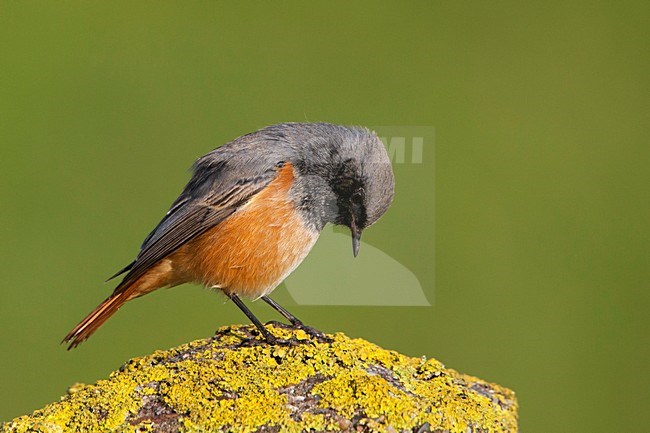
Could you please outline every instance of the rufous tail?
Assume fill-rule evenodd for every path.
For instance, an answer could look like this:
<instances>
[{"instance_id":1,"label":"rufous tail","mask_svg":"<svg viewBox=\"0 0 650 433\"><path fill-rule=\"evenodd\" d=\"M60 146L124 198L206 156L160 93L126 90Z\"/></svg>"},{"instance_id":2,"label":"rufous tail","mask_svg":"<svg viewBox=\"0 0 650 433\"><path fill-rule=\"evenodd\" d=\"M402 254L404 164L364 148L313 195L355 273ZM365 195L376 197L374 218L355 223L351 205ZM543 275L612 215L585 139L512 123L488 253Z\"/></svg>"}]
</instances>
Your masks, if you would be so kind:
<instances>
[{"instance_id":1,"label":"rufous tail","mask_svg":"<svg viewBox=\"0 0 650 433\"><path fill-rule=\"evenodd\" d=\"M62 342L69 343L68 350L74 348L87 339L129 299L128 291L124 291L112 295L104 301L97 307L77 325L66 335Z\"/></svg>"}]
</instances>

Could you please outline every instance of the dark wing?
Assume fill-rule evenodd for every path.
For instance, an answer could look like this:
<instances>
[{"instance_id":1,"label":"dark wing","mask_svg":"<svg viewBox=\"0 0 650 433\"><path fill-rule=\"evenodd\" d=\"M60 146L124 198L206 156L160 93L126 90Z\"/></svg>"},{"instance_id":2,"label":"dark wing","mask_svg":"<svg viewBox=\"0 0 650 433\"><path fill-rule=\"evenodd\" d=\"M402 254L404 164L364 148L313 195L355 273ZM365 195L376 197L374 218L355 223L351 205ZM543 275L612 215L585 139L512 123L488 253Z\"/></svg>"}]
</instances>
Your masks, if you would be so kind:
<instances>
[{"instance_id":1,"label":"dark wing","mask_svg":"<svg viewBox=\"0 0 650 433\"><path fill-rule=\"evenodd\" d=\"M174 203L164 218L145 240L136 259L111 278L128 271L122 282L114 290L118 292L141 276L152 266L192 239L218 224L234 212L256 194L266 187L277 175L277 166L273 166L269 169L260 173L249 173L250 177L234 178L232 171L225 167L225 162L217 166L197 167L195 173L183 192Z\"/></svg>"}]
</instances>

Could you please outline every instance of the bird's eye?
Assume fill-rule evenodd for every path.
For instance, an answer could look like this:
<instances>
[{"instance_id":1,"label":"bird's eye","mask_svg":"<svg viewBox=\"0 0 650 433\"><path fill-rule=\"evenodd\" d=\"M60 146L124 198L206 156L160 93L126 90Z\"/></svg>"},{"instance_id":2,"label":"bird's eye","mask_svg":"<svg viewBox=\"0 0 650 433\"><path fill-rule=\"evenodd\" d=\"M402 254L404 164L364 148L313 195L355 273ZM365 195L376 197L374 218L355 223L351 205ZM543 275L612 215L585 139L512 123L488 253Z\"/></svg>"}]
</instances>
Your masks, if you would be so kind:
<instances>
[{"instance_id":1,"label":"bird's eye","mask_svg":"<svg viewBox=\"0 0 650 433\"><path fill-rule=\"evenodd\" d=\"M363 190L359 189L359 190L354 191L350 198L351 202L356 204L360 204L363 203L364 195L364 194Z\"/></svg>"}]
</instances>

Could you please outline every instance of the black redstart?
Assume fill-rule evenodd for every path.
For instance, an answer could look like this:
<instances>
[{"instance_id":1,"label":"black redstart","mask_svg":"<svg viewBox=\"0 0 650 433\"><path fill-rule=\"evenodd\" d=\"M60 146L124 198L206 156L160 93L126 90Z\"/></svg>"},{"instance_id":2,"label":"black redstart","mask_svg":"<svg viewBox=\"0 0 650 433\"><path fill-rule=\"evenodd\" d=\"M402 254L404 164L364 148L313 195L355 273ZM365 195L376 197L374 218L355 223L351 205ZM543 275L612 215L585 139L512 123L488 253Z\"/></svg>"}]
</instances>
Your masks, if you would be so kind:
<instances>
[{"instance_id":1,"label":"black redstart","mask_svg":"<svg viewBox=\"0 0 650 433\"><path fill-rule=\"evenodd\" d=\"M240 297L261 298L289 320L293 326L302 328L314 336L319 332L305 325L268 296L301 262L312 248L325 223L349 226L352 235L353 253L357 255L362 231L381 218L393 200L394 178L387 152L378 137L366 129L321 123L287 123L271 126L235 139L198 159L193 167L193 176L162 220L144 241L135 260L110 278L127 273L113 293L83 320L64 339L71 349L84 341L127 301L164 287L172 287L190 281L223 291L254 323L269 344L278 342L244 304Z\"/></svg>"}]
</instances>

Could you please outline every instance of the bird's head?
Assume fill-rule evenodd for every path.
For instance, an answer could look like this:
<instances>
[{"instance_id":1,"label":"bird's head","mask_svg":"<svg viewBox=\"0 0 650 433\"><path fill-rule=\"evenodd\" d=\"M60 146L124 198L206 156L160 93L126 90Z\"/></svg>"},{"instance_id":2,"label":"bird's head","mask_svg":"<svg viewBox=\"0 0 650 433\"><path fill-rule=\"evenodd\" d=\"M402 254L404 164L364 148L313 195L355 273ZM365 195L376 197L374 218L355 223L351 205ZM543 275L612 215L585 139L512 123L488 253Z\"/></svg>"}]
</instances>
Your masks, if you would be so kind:
<instances>
[{"instance_id":1,"label":"bird's head","mask_svg":"<svg viewBox=\"0 0 650 433\"><path fill-rule=\"evenodd\" d=\"M296 204L311 225L317 230L321 230L326 223L348 226L351 230L354 256L358 254L360 238L363 230L373 224L386 212L392 201L394 193L394 177L389 157L383 144L376 134L364 128L348 127L323 123L302 124L298 123L290 123L267 128L266 133L269 138L287 145L293 155L290 159L297 170L296 184L293 191Z\"/></svg>"}]
</instances>

